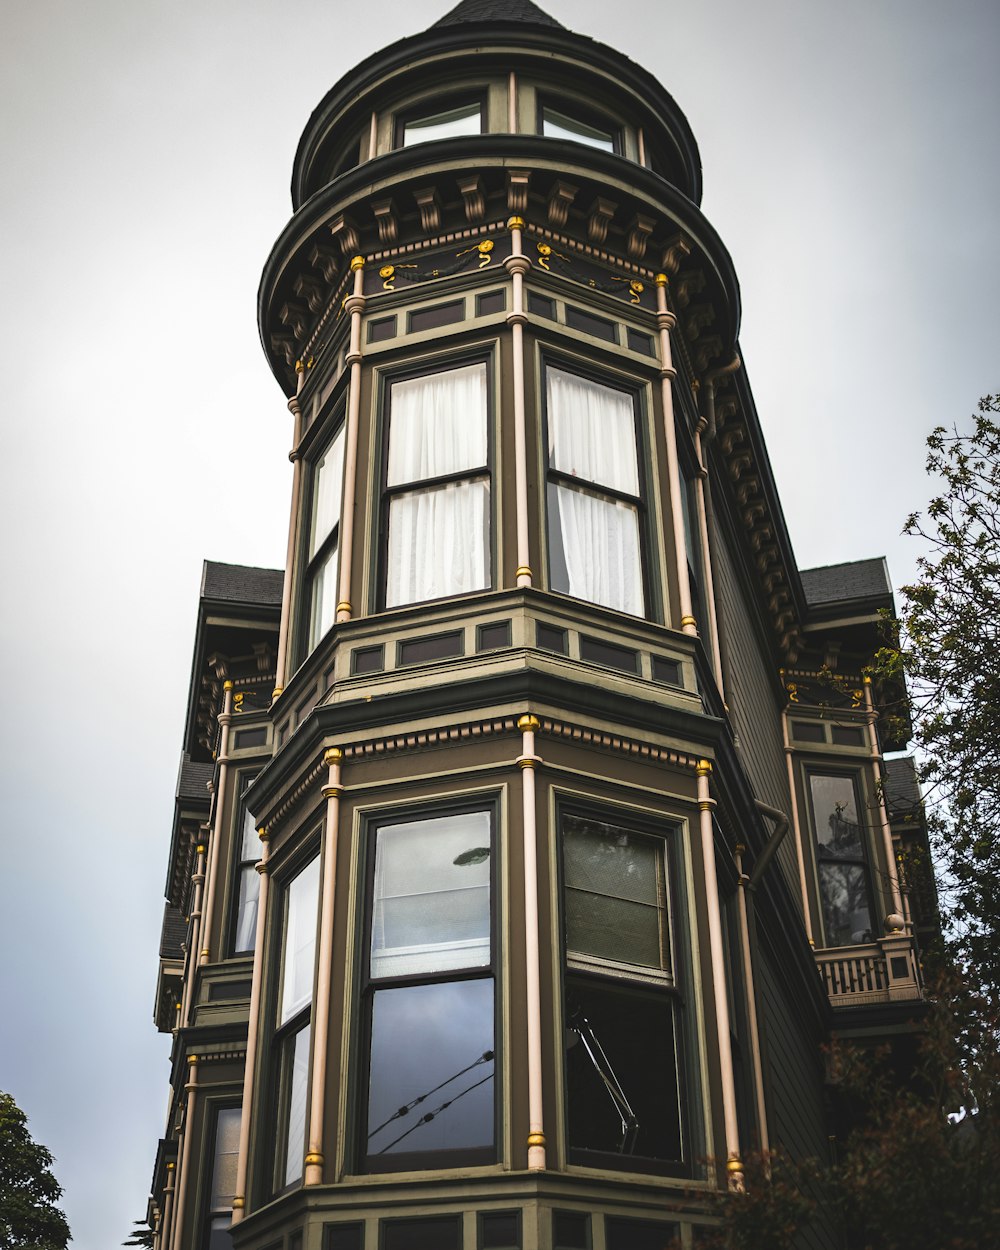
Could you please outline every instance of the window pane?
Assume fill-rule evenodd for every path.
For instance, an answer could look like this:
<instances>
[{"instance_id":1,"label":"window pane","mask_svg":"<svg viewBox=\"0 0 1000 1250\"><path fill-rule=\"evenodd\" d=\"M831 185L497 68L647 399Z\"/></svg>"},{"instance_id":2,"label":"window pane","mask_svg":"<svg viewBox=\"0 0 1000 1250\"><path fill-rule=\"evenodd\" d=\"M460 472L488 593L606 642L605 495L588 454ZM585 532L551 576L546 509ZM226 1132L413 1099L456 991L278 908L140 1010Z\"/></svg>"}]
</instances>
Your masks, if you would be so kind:
<instances>
[{"instance_id":1,"label":"window pane","mask_svg":"<svg viewBox=\"0 0 1000 1250\"><path fill-rule=\"evenodd\" d=\"M634 401L630 394L551 367L546 372L550 466L563 473L634 496L639 494Z\"/></svg>"},{"instance_id":2,"label":"window pane","mask_svg":"<svg viewBox=\"0 0 1000 1250\"><path fill-rule=\"evenodd\" d=\"M287 890L287 912L282 979L280 1023L284 1022L312 1000L319 879L319 859L315 858L293 880Z\"/></svg>"},{"instance_id":3,"label":"window pane","mask_svg":"<svg viewBox=\"0 0 1000 1250\"><path fill-rule=\"evenodd\" d=\"M313 557L322 543L339 522L341 505L344 452L344 432L343 426L314 468L312 517L309 546L309 559Z\"/></svg>"},{"instance_id":4,"label":"window pane","mask_svg":"<svg viewBox=\"0 0 1000 1250\"><path fill-rule=\"evenodd\" d=\"M551 482L548 491L548 520L550 551L550 582L553 589L636 616L644 616L644 600L639 542L638 514L634 506Z\"/></svg>"},{"instance_id":5,"label":"window pane","mask_svg":"<svg viewBox=\"0 0 1000 1250\"><path fill-rule=\"evenodd\" d=\"M285 1142L284 1184L289 1185L300 1179L303 1171L304 1161L306 1108L310 1036L310 1027L307 1023L290 1041L286 1053L291 1059L291 1071L285 1074L289 1082L287 1132Z\"/></svg>"},{"instance_id":6,"label":"window pane","mask_svg":"<svg viewBox=\"0 0 1000 1250\"><path fill-rule=\"evenodd\" d=\"M575 977L567 979L566 1003L567 1043L566 1066L569 1143L572 1150L601 1152L626 1156L620 1165L628 1167L628 1156L667 1161L681 1160L681 1144L672 1005L663 991L646 992L628 987L602 987ZM610 1092L613 1088L619 1092L618 1104Z\"/></svg>"},{"instance_id":7,"label":"window pane","mask_svg":"<svg viewBox=\"0 0 1000 1250\"><path fill-rule=\"evenodd\" d=\"M255 821L250 811L244 806L241 831L240 854L240 861L257 861L260 857L260 841Z\"/></svg>"},{"instance_id":8,"label":"window pane","mask_svg":"<svg viewBox=\"0 0 1000 1250\"><path fill-rule=\"evenodd\" d=\"M486 589L491 581L490 534L490 483L483 481L457 482L393 497L390 505L386 597L387 607Z\"/></svg>"},{"instance_id":9,"label":"window pane","mask_svg":"<svg viewBox=\"0 0 1000 1250\"><path fill-rule=\"evenodd\" d=\"M419 143L440 139L481 133L481 110L480 103L476 102L405 123L403 135L403 147Z\"/></svg>"},{"instance_id":10,"label":"window pane","mask_svg":"<svg viewBox=\"0 0 1000 1250\"><path fill-rule=\"evenodd\" d=\"M494 1140L494 1067L493 982L491 978L378 990L373 997L367 1152L370 1158L431 1151L457 1151L492 1147Z\"/></svg>"},{"instance_id":11,"label":"window pane","mask_svg":"<svg viewBox=\"0 0 1000 1250\"><path fill-rule=\"evenodd\" d=\"M479 364L393 383L391 388L389 449L387 483L394 486L485 467L487 460L487 397L486 364Z\"/></svg>"},{"instance_id":12,"label":"window pane","mask_svg":"<svg viewBox=\"0 0 1000 1250\"><path fill-rule=\"evenodd\" d=\"M313 573L311 588L309 639L309 647L311 651L327 631L335 623L338 588L337 570L338 562L338 545L334 544Z\"/></svg>"},{"instance_id":13,"label":"window pane","mask_svg":"<svg viewBox=\"0 0 1000 1250\"><path fill-rule=\"evenodd\" d=\"M567 951L639 966L664 970L668 967L663 846L660 840L614 826L566 815L563 819Z\"/></svg>"},{"instance_id":14,"label":"window pane","mask_svg":"<svg viewBox=\"0 0 1000 1250\"><path fill-rule=\"evenodd\" d=\"M593 127L549 108L544 108L542 133L547 136L576 141L598 149L613 152L614 148L613 136L607 131Z\"/></svg>"},{"instance_id":15,"label":"window pane","mask_svg":"<svg viewBox=\"0 0 1000 1250\"><path fill-rule=\"evenodd\" d=\"M485 966L490 963L490 878L491 820L488 812L475 812L380 828L377 835L371 949L371 977L375 978Z\"/></svg>"},{"instance_id":16,"label":"window pane","mask_svg":"<svg viewBox=\"0 0 1000 1250\"><path fill-rule=\"evenodd\" d=\"M864 856L853 779L846 776L810 774L809 781L820 858L863 860Z\"/></svg>"},{"instance_id":17,"label":"window pane","mask_svg":"<svg viewBox=\"0 0 1000 1250\"><path fill-rule=\"evenodd\" d=\"M233 943L234 954L254 952L257 922L260 879L255 866L247 866L241 869L237 902L237 912Z\"/></svg>"},{"instance_id":18,"label":"window pane","mask_svg":"<svg viewBox=\"0 0 1000 1250\"><path fill-rule=\"evenodd\" d=\"M846 863L820 862L819 873L825 937L828 946L841 946L867 943L874 940L866 868L862 865Z\"/></svg>"},{"instance_id":19,"label":"window pane","mask_svg":"<svg viewBox=\"0 0 1000 1250\"><path fill-rule=\"evenodd\" d=\"M231 1250L232 1245L231 1226L231 1215L213 1217L209 1226L208 1250Z\"/></svg>"},{"instance_id":20,"label":"window pane","mask_svg":"<svg viewBox=\"0 0 1000 1250\"><path fill-rule=\"evenodd\" d=\"M217 1117L211 1203L211 1210L230 1210L236 1190L236 1177L241 1115L240 1108L228 1108L219 1111Z\"/></svg>"}]
</instances>

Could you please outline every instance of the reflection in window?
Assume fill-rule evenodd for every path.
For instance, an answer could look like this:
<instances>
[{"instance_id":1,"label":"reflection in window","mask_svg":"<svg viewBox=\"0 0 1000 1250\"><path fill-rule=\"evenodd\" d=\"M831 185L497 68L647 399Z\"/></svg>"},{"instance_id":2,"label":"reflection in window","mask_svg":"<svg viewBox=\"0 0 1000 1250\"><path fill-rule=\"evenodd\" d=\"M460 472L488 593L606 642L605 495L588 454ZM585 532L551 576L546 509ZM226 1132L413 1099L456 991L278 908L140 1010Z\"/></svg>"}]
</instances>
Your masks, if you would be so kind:
<instances>
[{"instance_id":1,"label":"reflection in window","mask_svg":"<svg viewBox=\"0 0 1000 1250\"><path fill-rule=\"evenodd\" d=\"M545 106L542 111L542 133L546 136L578 142L597 149L610 152L615 150L614 135L612 131L594 126L551 108Z\"/></svg>"},{"instance_id":2,"label":"reflection in window","mask_svg":"<svg viewBox=\"0 0 1000 1250\"><path fill-rule=\"evenodd\" d=\"M402 130L402 146L406 147L425 142L481 133L482 127L481 112L481 104L477 101L442 111L405 121Z\"/></svg>"},{"instance_id":3,"label":"reflection in window","mask_svg":"<svg viewBox=\"0 0 1000 1250\"><path fill-rule=\"evenodd\" d=\"M344 457L344 433L343 425L312 469L312 490L307 553L308 651L312 650L336 619L339 535Z\"/></svg>"},{"instance_id":4,"label":"reflection in window","mask_svg":"<svg viewBox=\"0 0 1000 1250\"><path fill-rule=\"evenodd\" d=\"M641 494L636 437L635 399L630 393L551 367L546 372L549 477L548 486L548 520L550 588L640 617L645 612L640 537Z\"/></svg>"},{"instance_id":5,"label":"reflection in window","mask_svg":"<svg viewBox=\"0 0 1000 1250\"><path fill-rule=\"evenodd\" d=\"M362 1152L367 1171L388 1171L492 1161L494 1157L494 983L492 973L491 908L492 817L490 811L474 811L385 825L376 830L369 943L369 974L366 995L369 1026L368 1095Z\"/></svg>"},{"instance_id":6,"label":"reflection in window","mask_svg":"<svg viewBox=\"0 0 1000 1250\"><path fill-rule=\"evenodd\" d=\"M809 792L817 844L818 871L825 943L831 947L866 943L874 940L869 873L865 848L864 831L858 816L859 809L856 780L849 775L809 773Z\"/></svg>"},{"instance_id":7,"label":"reflection in window","mask_svg":"<svg viewBox=\"0 0 1000 1250\"><path fill-rule=\"evenodd\" d=\"M446 371L392 383L389 400L389 440L386 487L388 498L388 527L385 605L390 607L488 588L491 581L490 534L490 485L488 464L487 375L485 362Z\"/></svg>"},{"instance_id":8,"label":"reflection in window","mask_svg":"<svg viewBox=\"0 0 1000 1250\"><path fill-rule=\"evenodd\" d=\"M253 817L244 804L242 808L242 819L239 831L239 859L236 871L237 880L235 917L233 926L231 954L236 955L254 952L258 917L259 885L260 879L255 867L260 857L260 843Z\"/></svg>"},{"instance_id":9,"label":"reflection in window","mask_svg":"<svg viewBox=\"0 0 1000 1250\"><path fill-rule=\"evenodd\" d=\"M233 1200L235 1196L241 1113L239 1107L221 1109L216 1114L208 1232L206 1244L208 1250L229 1250L232 1244L230 1230Z\"/></svg>"},{"instance_id":10,"label":"reflection in window","mask_svg":"<svg viewBox=\"0 0 1000 1250\"><path fill-rule=\"evenodd\" d=\"M666 884L665 843L660 839L625 827L564 813L561 818L567 970L565 992L567 1112L570 1161L586 1165L666 1172L681 1170L682 1152Z\"/></svg>"}]
</instances>

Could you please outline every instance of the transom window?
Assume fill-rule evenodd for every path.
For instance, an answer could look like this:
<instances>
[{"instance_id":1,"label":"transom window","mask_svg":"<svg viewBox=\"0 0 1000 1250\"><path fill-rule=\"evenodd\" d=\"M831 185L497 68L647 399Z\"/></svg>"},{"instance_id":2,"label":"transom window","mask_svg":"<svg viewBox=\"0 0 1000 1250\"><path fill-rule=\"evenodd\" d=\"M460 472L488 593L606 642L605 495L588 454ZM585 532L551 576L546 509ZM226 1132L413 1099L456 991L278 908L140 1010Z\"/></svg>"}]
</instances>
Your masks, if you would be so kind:
<instances>
[{"instance_id":1,"label":"transom window","mask_svg":"<svg viewBox=\"0 0 1000 1250\"><path fill-rule=\"evenodd\" d=\"M637 445L636 400L633 393L551 366L545 372L548 437L548 524L550 588L639 617L646 613L640 536L643 507Z\"/></svg>"},{"instance_id":2,"label":"transom window","mask_svg":"<svg viewBox=\"0 0 1000 1250\"><path fill-rule=\"evenodd\" d=\"M376 1172L488 1162L495 1158L494 989L491 912L493 809L427 815L415 820L383 824L375 830L373 860L370 872L366 986L364 996L368 1043L366 1082L367 1098L359 1151L364 1170Z\"/></svg>"},{"instance_id":3,"label":"transom window","mask_svg":"<svg viewBox=\"0 0 1000 1250\"><path fill-rule=\"evenodd\" d=\"M857 776L809 771L807 775L809 796L817 847L817 865L825 944L830 947L863 944L875 940L870 875L865 846L867 835L860 818Z\"/></svg>"},{"instance_id":4,"label":"transom window","mask_svg":"<svg viewBox=\"0 0 1000 1250\"><path fill-rule=\"evenodd\" d=\"M614 130L587 122L580 118L548 106L542 106L542 134L546 136L578 142L597 149L612 152L616 151L616 135Z\"/></svg>"},{"instance_id":5,"label":"transom window","mask_svg":"<svg viewBox=\"0 0 1000 1250\"><path fill-rule=\"evenodd\" d=\"M565 991L567 1128L571 1163L639 1171L672 1172L682 1171L681 1126L672 967L668 916L666 845L664 839L621 824L564 812L560 818L563 872L563 908L566 958Z\"/></svg>"},{"instance_id":6,"label":"transom window","mask_svg":"<svg viewBox=\"0 0 1000 1250\"><path fill-rule=\"evenodd\" d=\"M335 622L338 587L339 526L342 500L344 457L344 431L342 426L312 468L312 486L307 544L306 597L308 608L308 651L312 651L321 638Z\"/></svg>"},{"instance_id":7,"label":"transom window","mask_svg":"<svg viewBox=\"0 0 1000 1250\"><path fill-rule=\"evenodd\" d=\"M450 108L402 120L401 146L407 147L430 141L482 133L482 105L479 100L463 102Z\"/></svg>"},{"instance_id":8,"label":"transom window","mask_svg":"<svg viewBox=\"0 0 1000 1250\"><path fill-rule=\"evenodd\" d=\"M482 362L390 383L388 399L388 443L384 514L387 518L385 606L390 607L485 589L491 584L491 542L487 364Z\"/></svg>"}]
</instances>

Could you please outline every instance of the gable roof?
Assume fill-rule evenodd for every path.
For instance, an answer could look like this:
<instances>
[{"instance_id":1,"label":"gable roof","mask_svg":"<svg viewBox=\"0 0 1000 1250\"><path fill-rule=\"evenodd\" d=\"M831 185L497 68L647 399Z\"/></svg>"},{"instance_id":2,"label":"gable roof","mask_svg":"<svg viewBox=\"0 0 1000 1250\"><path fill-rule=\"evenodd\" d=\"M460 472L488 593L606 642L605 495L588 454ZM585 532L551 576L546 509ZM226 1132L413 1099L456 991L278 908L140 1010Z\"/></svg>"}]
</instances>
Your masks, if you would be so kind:
<instances>
[{"instance_id":1,"label":"gable roof","mask_svg":"<svg viewBox=\"0 0 1000 1250\"><path fill-rule=\"evenodd\" d=\"M801 570L800 575L807 603L811 608L837 602L891 597L892 589L884 556L871 559Z\"/></svg>"},{"instance_id":2,"label":"gable roof","mask_svg":"<svg viewBox=\"0 0 1000 1250\"><path fill-rule=\"evenodd\" d=\"M229 564L204 560L201 593L203 599L236 601L244 604L281 605L284 574L283 570L271 569Z\"/></svg>"},{"instance_id":3,"label":"gable roof","mask_svg":"<svg viewBox=\"0 0 1000 1250\"><path fill-rule=\"evenodd\" d=\"M892 814L904 814L922 808L922 797L915 762L910 756L885 759L884 764L884 789L886 804Z\"/></svg>"},{"instance_id":4,"label":"gable roof","mask_svg":"<svg viewBox=\"0 0 1000 1250\"><path fill-rule=\"evenodd\" d=\"M565 29L560 23L539 8L530 0L462 0L459 4L432 25L431 29L461 23L524 23Z\"/></svg>"}]
</instances>

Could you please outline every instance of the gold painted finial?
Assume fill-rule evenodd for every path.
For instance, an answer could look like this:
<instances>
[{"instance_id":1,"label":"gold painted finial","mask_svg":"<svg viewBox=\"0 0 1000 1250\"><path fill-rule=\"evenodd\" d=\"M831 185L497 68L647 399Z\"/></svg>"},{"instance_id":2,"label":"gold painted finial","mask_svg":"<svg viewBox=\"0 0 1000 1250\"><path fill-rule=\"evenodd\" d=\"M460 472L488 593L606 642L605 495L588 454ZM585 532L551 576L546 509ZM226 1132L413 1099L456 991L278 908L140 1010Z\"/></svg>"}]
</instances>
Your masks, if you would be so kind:
<instances>
[{"instance_id":1,"label":"gold painted finial","mask_svg":"<svg viewBox=\"0 0 1000 1250\"><path fill-rule=\"evenodd\" d=\"M706 759L700 759L697 764L695 771L697 776L709 776L712 772L712 763Z\"/></svg>"},{"instance_id":2,"label":"gold painted finial","mask_svg":"<svg viewBox=\"0 0 1000 1250\"><path fill-rule=\"evenodd\" d=\"M343 749L335 747L324 750L323 761L328 766L342 763L343 757Z\"/></svg>"},{"instance_id":3,"label":"gold painted finial","mask_svg":"<svg viewBox=\"0 0 1000 1250\"><path fill-rule=\"evenodd\" d=\"M226 691L233 690L234 684L232 680L227 679L223 684L223 689Z\"/></svg>"},{"instance_id":4,"label":"gold painted finial","mask_svg":"<svg viewBox=\"0 0 1000 1250\"><path fill-rule=\"evenodd\" d=\"M656 285L660 287L664 287L669 285L669 280L666 274L661 272L656 274L654 280Z\"/></svg>"},{"instance_id":5,"label":"gold painted finial","mask_svg":"<svg viewBox=\"0 0 1000 1250\"><path fill-rule=\"evenodd\" d=\"M537 732L540 727L540 723L537 717L531 714L525 714L518 719L517 726L523 732Z\"/></svg>"},{"instance_id":6,"label":"gold painted finial","mask_svg":"<svg viewBox=\"0 0 1000 1250\"><path fill-rule=\"evenodd\" d=\"M873 683L870 675L866 674L863 677L863 685L869 686Z\"/></svg>"},{"instance_id":7,"label":"gold painted finial","mask_svg":"<svg viewBox=\"0 0 1000 1250\"><path fill-rule=\"evenodd\" d=\"M263 827L259 827L257 831L259 840L263 842L268 841L269 837L269 832Z\"/></svg>"},{"instance_id":8,"label":"gold painted finial","mask_svg":"<svg viewBox=\"0 0 1000 1250\"><path fill-rule=\"evenodd\" d=\"M355 272L362 270L365 266L365 257L360 255L355 255L350 262L350 271Z\"/></svg>"},{"instance_id":9,"label":"gold painted finial","mask_svg":"<svg viewBox=\"0 0 1000 1250\"><path fill-rule=\"evenodd\" d=\"M166 1165L166 1170L171 1171L175 1169L175 1162L168 1162Z\"/></svg>"},{"instance_id":10,"label":"gold painted finial","mask_svg":"<svg viewBox=\"0 0 1000 1250\"><path fill-rule=\"evenodd\" d=\"M192 1054L187 1057L187 1061L188 1065L193 1066L197 1064L200 1058L196 1055Z\"/></svg>"},{"instance_id":11,"label":"gold painted finial","mask_svg":"<svg viewBox=\"0 0 1000 1250\"><path fill-rule=\"evenodd\" d=\"M195 849L197 855L204 855L206 847L202 844L198 844Z\"/></svg>"},{"instance_id":12,"label":"gold painted finial","mask_svg":"<svg viewBox=\"0 0 1000 1250\"><path fill-rule=\"evenodd\" d=\"M511 230L518 229L524 230L525 226L525 221L520 215L512 215L507 222L507 228Z\"/></svg>"}]
</instances>

